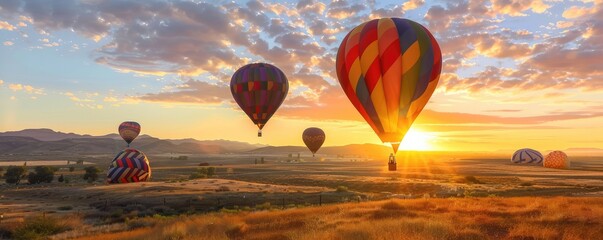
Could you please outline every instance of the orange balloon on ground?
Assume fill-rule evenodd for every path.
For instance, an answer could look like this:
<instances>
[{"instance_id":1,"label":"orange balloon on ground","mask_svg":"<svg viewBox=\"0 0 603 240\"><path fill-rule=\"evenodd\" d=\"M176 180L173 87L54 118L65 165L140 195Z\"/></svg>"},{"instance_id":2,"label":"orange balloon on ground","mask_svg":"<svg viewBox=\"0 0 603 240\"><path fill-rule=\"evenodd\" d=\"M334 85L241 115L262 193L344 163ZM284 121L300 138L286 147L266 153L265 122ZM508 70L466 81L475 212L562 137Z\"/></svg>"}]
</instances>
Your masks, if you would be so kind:
<instances>
[{"instance_id":1,"label":"orange balloon on ground","mask_svg":"<svg viewBox=\"0 0 603 240\"><path fill-rule=\"evenodd\" d=\"M566 169L570 167L570 162L567 156L564 152L560 151L553 151L546 156L543 162L543 166L549 168Z\"/></svg>"}]
</instances>

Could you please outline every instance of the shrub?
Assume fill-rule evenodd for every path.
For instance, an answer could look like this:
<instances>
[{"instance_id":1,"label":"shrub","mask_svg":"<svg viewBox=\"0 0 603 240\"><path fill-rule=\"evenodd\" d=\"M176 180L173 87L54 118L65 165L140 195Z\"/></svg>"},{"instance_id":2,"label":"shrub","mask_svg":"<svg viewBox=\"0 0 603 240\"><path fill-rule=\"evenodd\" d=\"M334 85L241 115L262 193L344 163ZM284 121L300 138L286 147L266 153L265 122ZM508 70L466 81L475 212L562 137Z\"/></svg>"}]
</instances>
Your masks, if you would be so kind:
<instances>
[{"instance_id":1,"label":"shrub","mask_svg":"<svg viewBox=\"0 0 603 240\"><path fill-rule=\"evenodd\" d=\"M88 181L88 183L91 183L97 180L98 178L98 174L100 171L100 169L94 166L90 166L85 168L84 169L86 173L84 174L83 179Z\"/></svg>"},{"instance_id":2,"label":"shrub","mask_svg":"<svg viewBox=\"0 0 603 240\"><path fill-rule=\"evenodd\" d=\"M73 172L75 169L75 167L74 166L70 166L69 168L69 172Z\"/></svg>"},{"instance_id":3,"label":"shrub","mask_svg":"<svg viewBox=\"0 0 603 240\"><path fill-rule=\"evenodd\" d=\"M482 182L478 180L475 176L466 176L465 178L467 182L472 183L479 184L483 183Z\"/></svg>"},{"instance_id":4,"label":"shrub","mask_svg":"<svg viewBox=\"0 0 603 240\"><path fill-rule=\"evenodd\" d=\"M216 192L226 192L230 191L230 188L226 186L220 186L217 190L216 188Z\"/></svg>"},{"instance_id":5,"label":"shrub","mask_svg":"<svg viewBox=\"0 0 603 240\"><path fill-rule=\"evenodd\" d=\"M70 229L68 227L58 223L57 219L50 217L32 217L34 218L29 218L20 226L16 228L14 232L12 237L17 240L22 239L42 239L48 236L60 233Z\"/></svg>"},{"instance_id":6,"label":"shrub","mask_svg":"<svg viewBox=\"0 0 603 240\"><path fill-rule=\"evenodd\" d=\"M33 172L29 173L28 178L28 182L31 184L37 184L45 182L48 183L52 182L54 178L54 173L56 169L50 167L44 166L37 166L39 167L35 167L35 172Z\"/></svg>"},{"instance_id":7,"label":"shrub","mask_svg":"<svg viewBox=\"0 0 603 240\"><path fill-rule=\"evenodd\" d=\"M349 192L348 187L344 186L338 186L336 189L337 192L348 192L348 190Z\"/></svg>"},{"instance_id":8,"label":"shrub","mask_svg":"<svg viewBox=\"0 0 603 240\"><path fill-rule=\"evenodd\" d=\"M58 182L64 182L65 179L62 173L58 179Z\"/></svg>"},{"instance_id":9,"label":"shrub","mask_svg":"<svg viewBox=\"0 0 603 240\"><path fill-rule=\"evenodd\" d=\"M6 171L5 175L4 176L6 183L13 184L17 184L19 183L21 179L25 178L27 173L27 168L24 166L9 166Z\"/></svg>"},{"instance_id":10,"label":"shrub","mask_svg":"<svg viewBox=\"0 0 603 240\"><path fill-rule=\"evenodd\" d=\"M59 209L57 210L64 211L72 210L74 208L71 206L62 206L57 208Z\"/></svg>"},{"instance_id":11,"label":"shrub","mask_svg":"<svg viewBox=\"0 0 603 240\"><path fill-rule=\"evenodd\" d=\"M196 168L196 172L192 173L189 177L189 179L195 179L211 177L215 175L215 169L214 167L210 167L206 168L207 167Z\"/></svg>"}]
</instances>

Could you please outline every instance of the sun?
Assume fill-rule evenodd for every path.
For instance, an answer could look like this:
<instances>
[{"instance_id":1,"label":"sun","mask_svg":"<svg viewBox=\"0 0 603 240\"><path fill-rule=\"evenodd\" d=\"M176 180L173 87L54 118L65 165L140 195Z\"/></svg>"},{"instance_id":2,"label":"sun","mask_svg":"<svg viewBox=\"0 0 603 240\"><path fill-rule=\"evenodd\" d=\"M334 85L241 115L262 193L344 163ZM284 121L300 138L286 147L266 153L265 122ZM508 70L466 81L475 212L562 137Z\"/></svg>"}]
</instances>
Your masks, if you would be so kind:
<instances>
[{"instance_id":1,"label":"sun","mask_svg":"<svg viewBox=\"0 0 603 240\"><path fill-rule=\"evenodd\" d=\"M411 128L407 133L404 138L400 145L399 150L420 150L418 151L435 150L431 143L436 137L434 134L425 132Z\"/></svg>"}]
</instances>

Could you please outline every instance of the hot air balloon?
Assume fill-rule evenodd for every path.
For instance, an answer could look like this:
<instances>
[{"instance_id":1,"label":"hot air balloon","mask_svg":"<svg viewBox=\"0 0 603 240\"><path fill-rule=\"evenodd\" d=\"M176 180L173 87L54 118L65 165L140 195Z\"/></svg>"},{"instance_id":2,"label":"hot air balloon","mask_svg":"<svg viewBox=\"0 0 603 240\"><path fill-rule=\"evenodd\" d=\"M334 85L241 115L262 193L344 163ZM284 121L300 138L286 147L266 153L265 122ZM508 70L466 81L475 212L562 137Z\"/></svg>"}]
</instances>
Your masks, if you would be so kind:
<instances>
[{"instance_id":1,"label":"hot air balloon","mask_svg":"<svg viewBox=\"0 0 603 240\"><path fill-rule=\"evenodd\" d=\"M516 151L513 155L511 159L512 163L528 163L541 164L544 158L542 154L539 152L533 149L528 148L524 148Z\"/></svg>"},{"instance_id":2,"label":"hot air balloon","mask_svg":"<svg viewBox=\"0 0 603 240\"><path fill-rule=\"evenodd\" d=\"M258 137L262 136L261 130L283 102L288 92L288 81L284 73L278 68L272 65L265 63L254 63L243 66L232 75L230 86L232 94L235 100L241 108L258 127Z\"/></svg>"},{"instance_id":3,"label":"hot air balloon","mask_svg":"<svg viewBox=\"0 0 603 240\"><path fill-rule=\"evenodd\" d=\"M107 181L110 183L125 183L145 181L151 177L151 168L147 156L142 152L132 148L127 148L116 155L116 156L111 163L107 175Z\"/></svg>"},{"instance_id":4,"label":"hot air balloon","mask_svg":"<svg viewBox=\"0 0 603 240\"><path fill-rule=\"evenodd\" d=\"M543 162L543 166L549 168L566 169L570 167L570 161L565 153L561 151L554 151L552 152L551 152L545 157Z\"/></svg>"},{"instance_id":5,"label":"hot air balloon","mask_svg":"<svg viewBox=\"0 0 603 240\"><path fill-rule=\"evenodd\" d=\"M121 123L118 129L120 136L126 141L128 145L127 145L129 148L130 143L138 136L141 130L141 125L136 122L131 121L128 121Z\"/></svg>"},{"instance_id":6,"label":"hot air balloon","mask_svg":"<svg viewBox=\"0 0 603 240\"><path fill-rule=\"evenodd\" d=\"M343 40L339 47L336 62L336 70L339 81L345 93L351 102L383 142L391 143L395 154L400 143L416 118L429 100L437 85L442 67L442 58L440 49L436 40L426 28L412 20L397 18L382 18L366 22L352 29Z\"/></svg>"},{"instance_id":7,"label":"hot air balloon","mask_svg":"<svg viewBox=\"0 0 603 240\"><path fill-rule=\"evenodd\" d=\"M324 132L321 128L312 127L304 130L303 135L302 133L302 138L305 144L308 148L313 154L313 158L315 156L314 155L320 148L324 142L326 137Z\"/></svg>"}]
</instances>

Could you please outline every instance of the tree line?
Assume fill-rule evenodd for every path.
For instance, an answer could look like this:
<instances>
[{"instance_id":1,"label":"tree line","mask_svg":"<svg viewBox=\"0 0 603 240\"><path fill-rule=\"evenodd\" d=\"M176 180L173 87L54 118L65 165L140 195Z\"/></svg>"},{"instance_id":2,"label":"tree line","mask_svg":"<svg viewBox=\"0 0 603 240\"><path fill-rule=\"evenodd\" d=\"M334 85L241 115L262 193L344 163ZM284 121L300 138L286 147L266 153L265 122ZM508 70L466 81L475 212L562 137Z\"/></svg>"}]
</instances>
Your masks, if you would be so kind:
<instances>
[{"instance_id":1,"label":"tree line","mask_svg":"<svg viewBox=\"0 0 603 240\"><path fill-rule=\"evenodd\" d=\"M9 166L5 169L2 167L0 167L0 178L4 179L6 183L11 184L20 184L24 179L30 184L51 183L55 178L55 173L59 170L57 167L41 166L37 166L30 172L28 167L24 165L25 166ZM85 174L81 177L88 182L91 183L97 180L101 171L98 167L93 166L89 166L84 168ZM68 183L70 181L62 173L57 179L58 182L64 182ZM75 170L75 166L70 166L68 171L72 172Z\"/></svg>"}]
</instances>

